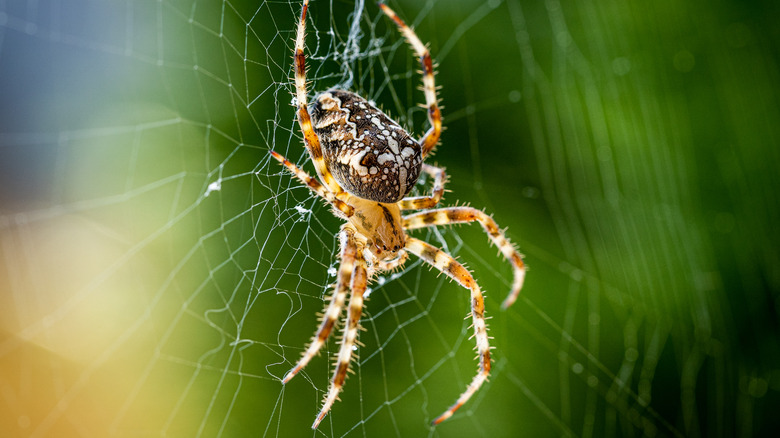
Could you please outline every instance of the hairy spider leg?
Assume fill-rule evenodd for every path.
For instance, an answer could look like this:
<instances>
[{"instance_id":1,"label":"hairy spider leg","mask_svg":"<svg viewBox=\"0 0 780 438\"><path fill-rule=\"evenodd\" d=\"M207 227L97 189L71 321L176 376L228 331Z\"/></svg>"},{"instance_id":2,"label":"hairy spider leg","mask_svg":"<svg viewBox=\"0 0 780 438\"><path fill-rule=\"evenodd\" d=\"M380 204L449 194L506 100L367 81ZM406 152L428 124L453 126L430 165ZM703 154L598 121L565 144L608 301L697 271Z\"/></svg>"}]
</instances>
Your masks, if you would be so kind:
<instances>
[{"instance_id":1,"label":"hairy spider leg","mask_svg":"<svg viewBox=\"0 0 780 438\"><path fill-rule=\"evenodd\" d=\"M444 208L416 213L403 217L404 229L408 230L431 226L473 222L478 221L490 238L493 244L497 246L506 259L511 262L514 272L514 278L510 293L502 304L502 308L506 309L516 301L524 282L526 269L521 255L512 243L507 239L494 220L488 215L481 211L471 207L446 207Z\"/></svg>"},{"instance_id":2,"label":"hairy spider leg","mask_svg":"<svg viewBox=\"0 0 780 438\"><path fill-rule=\"evenodd\" d=\"M282 381L283 385L288 382L307 365L310 360L318 353L329 337L342 311L353 273L357 256L357 248L354 241L354 230L344 225L339 234L340 245L341 249L340 258L341 259L336 287L322 317L321 324L307 349L297 363L285 376Z\"/></svg>"},{"instance_id":3,"label":"hairy spider leg","mask_svg":"<svg viewBox=\"0 0 780 438\"><path fill-rule=\"evenodd\" d=\"M395 12L385 4L380 2L379 6L385 14L395 22L403 36L404 36L419 58L422 67L423 83L423 89L426 100L426 106L431 127L422 138L420 141L422 148L422 154L423 160L432 151L437 144L439 140L442 128L442 119L437 98L433 63L428 48L424 45L411 28L407 26L403 20L397 16Z\"/></svg>"},{"instance_id":4,"label":"hairy spider leg","mask_svg":"<svg viewBox=\"0 0 780 438\"><path fill-rule=\"evenodd\" d=\"M431 208L438 204L444 193L444 186L446 182L446 174L444 169L431 165L423 164L422 171L434 178L432 193L430 196L409 197L405 198L399 202L399 207L403 210L411 210Z\"/></svg>"},{"instance_id":5,"label":"hairy spider leg","mask_svg":"<svg viewBox=\"0 0 780 438\"><path fill-rule=\"evenodd\" d=\"M452 257L438 248L416 238L407 237L406 249L454 280L471 291L471 309L472 323L479 360L479 369L477 374L455 403L433 421L434 425L438 424L452 416L455 411L465 404L487 379L491 368L490 350L487 332L487 327L484 315L484 298L479 287L469 271Z\"/></svg>"},{"instance_id":6,"label":"hairy spider leg","mask_svg":"<svg viewBox=\"0 0 780 438\"><path fill-rule=\"evenodd\" d=\"M305 143L319 177L327 189L334 193L340 194L343 190L336 181L326 166L318 136L314 130L308 108L306 76L306 58L304 53L306 16L310 0L304 0L297 30L294 58L295 70L295 78L298 122L304 137Z\"/></svg>"},{"instance_id":7,"label":"hairy spider leg","mask_svg":"<svg viewBox=\"0 0 780 438\"><path fill-rule=\"evenodd\" d=\"M326 395L321 409L311 428L316 429L336 401L346 379L350 366L359 327L359 322L362 312L364 301L363 297L367 287L367 273L366 266L362 251L358 250L356 256L354 270L352 274L351 294L348 306L348 315L340 348L337 357L336 368L332 377L329 389Z\"/></svg>"},{"instance_id":8,"label":"hairy spider leg","mask_svg":"<svg viewBox=\"0 0 780 438\"><path fill-rule=\"evenodd\" d=\"M333 193L329 191L314 178L281 155L274 151L270 151L271 156L283 165L296 177L305 185L316 194L320 196L329 202L347 217L351 217L354 213L354 208L336 197Z\"/></svg>"}]
</instances>

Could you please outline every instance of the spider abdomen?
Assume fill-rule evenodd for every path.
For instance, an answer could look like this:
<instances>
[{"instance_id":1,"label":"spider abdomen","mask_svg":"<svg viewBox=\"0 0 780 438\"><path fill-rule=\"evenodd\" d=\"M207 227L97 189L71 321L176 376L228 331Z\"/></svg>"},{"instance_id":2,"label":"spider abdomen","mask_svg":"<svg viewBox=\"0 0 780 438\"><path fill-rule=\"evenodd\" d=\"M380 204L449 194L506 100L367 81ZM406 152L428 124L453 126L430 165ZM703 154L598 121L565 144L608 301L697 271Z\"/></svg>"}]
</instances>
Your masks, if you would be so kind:
<instances>
[{"instance_id":1,"label":"spider abdomen","mask_svg":"<svg viewBox=\"0 0 780 438\"><path fill-rule=\"evenodd\" d=\"M384 203L396 203L408 194L419 177L422 165L422 147L402 127L365 99L356 94L346 91L333 89L319 95L309 108L315 130L321 142L326 165L340 186L350 193L362 198Z\"/></svg>"}]
</instances>

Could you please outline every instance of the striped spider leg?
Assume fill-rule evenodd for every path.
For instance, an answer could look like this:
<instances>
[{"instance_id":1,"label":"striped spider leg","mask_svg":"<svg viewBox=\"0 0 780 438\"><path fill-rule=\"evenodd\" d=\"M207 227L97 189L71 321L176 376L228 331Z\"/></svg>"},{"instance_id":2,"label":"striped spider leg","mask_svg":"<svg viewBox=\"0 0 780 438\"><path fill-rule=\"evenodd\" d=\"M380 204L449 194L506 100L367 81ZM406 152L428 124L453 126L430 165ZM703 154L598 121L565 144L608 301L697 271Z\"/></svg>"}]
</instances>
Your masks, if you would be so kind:
<instances>
[{"instance_id":1,"label":"striped spider leg","mask_svg":"<svg viewBox=\"0 0 780 438\"><path fill-rule=\"evenodd\" d=\"M385 4L380 1L379 6L385 14L395 22L402 34L413 49L420 60L423 76L423 89L426 100L425 106L428 112L428 118L431 126L421 140L423 159L432 151L437 144L439 140L442 128L442 119L437 97L433 62L428 49L421 41L412 29L390 8Z\"/></svg>"},{"instance_id":2,"label":"striped spider leg","mask_svg":"<svg viewBox=\"0 0 780 438\"><path fill-rule=\"evenodd\" d=\"M512 305L516 300L524 283L526 268L521 255L510 241L504 235L492 217L477 209L470 207L460 206L462 207L447 207L431 210L426 210L404 216L404 230L410 230L432 226L476 222L480 223L492 242L512 265L514 273L513 283L509 294L502 304L502 308L505 309Z\"/></svg>"},{"instance_id":3,"label":"striped spider leg","mask_svg":"<svg viewBox=\"0 0 780 438\"><path fill-rule=\"evenodd\" d=\"M484 300L483 295L478 285L469 271L451 256L442 250L416 238L407 237L407 250L449 277L471 292L471 310L472 322L479 360L479 371L467 388L453 405L433 421L434 425L438 424L452 416L455 411L468 401L487 379L491 368L490 350L484 313Z\"/></svg>"},{"instance_id":4,"label":"striped spider leg","mask_svg":"<svg viewBox=\"0 0 780 438\"><path fill-rule=\"evenodd\" d=\"M406 249L471 291L472 319L479 360L479 369L477 374L455 403L433 421L434 426L451 417L455 411L468 401L487 379L491 368L490 355L484 312L484 302L482 293L469 271L445 252L422 241L408 236ZM525 276L525 266L521 256L514 246L503 234L493 219L482 211L469 207L447 207L431 210L423 210L403 217L403 227L405 231L432 226L462 223L479 222L492 241L512 264L514 272L514 279L510 293L502 304L502 308L506 309L514 303L522 287ZM436 205L443 195L446 178L444 170L438 167L426 165L423 170L434 178L432 195L406 199L400 203L403 209L411 210Z\"/></svg>"},{"instance_id":5,"label":"striped spider leg","mask_svg":"<svg viewBox=\"0 0 780 438\"><path fill-rule=\"evenodd\" d=\"M434 178L431 196L407 197L398 204L402 210L424 210L403 217L403 227L405 231L426 227L462 223L479 222L493 243L513 266L514 277L511 289L509 294L502 304L503 309L510 307L517 299L524 283L526 268L521 255L514 246L505 236L493 219L482 211L471 207L448 207L430 210L425 210L436 206L443 196L447 179L444 169L423 163L422 171Z\"/></svg>"},{"instance_id":6,"label":"striped spider leg","mask_svg":"<svg viewBox=\"0 0 780 438\"><path fill-rule=\"evenodd\" d=\"M316 194L320 196L333 205L334 208L342 213L345 218L351 217L354 213L354 208L340 199L315 179L281 155L274 151L270 151L271 156L282 164L306 186ZM339 195L343 193L342 191Z\"/></svg>"},{"instance_id":7,"label":"striped spider leg","mask_svg":"<svg viewBox=\"0 0 780 438\"><path fill-rule=\"evenodd\" d=\"M329 337L342 311L355 270L357 258L357 248L354 241L354 229L343 227L339 234L339 238L341 251L340 256L341 261L337 275L337 281L335 289L324 311L320 325L306 350L293 368L282 378L282 383L286 384L316 356Z\"/></svg>"},{"instance_id":8,"label":"striped spider leg","mask_svg":"<svg viewBox=\"0 0 780 438\"><path fill-rule=\"evenodd\" d=\"M326 164L319 138L313 127L311 115L308 110L308 103L306 81L306 59L304 51L305 45L305 29L309 0L304 0L297 29L294 55L295 73L295 81L298 122L304 137L304 141L320 180L329 191L335 194L343 192L342 188L335 180Z\"/></svg>"},{"instance_id":9,"label":"striped spider leg","mask_svg":"<svg viewBox=\"0 0 780 438\"><path fill-rule=\"evenodd\" d=\"M296 364L282 379L283 385L288 382L309 363L312 358L317 355L331 334L340 316L346 300L347 292L352 290L348 306L348 314L333 376L321 410L312 426L313 429L317 427L335 402L345 382L352 356L353 347L356 343L358 327L363 305L363 296L367 287L368 278L366 262L364 258L365 238L356 237L357 230L349 223L345 223L339 232L340 250L340 263L335 291L325 309L320 325L306 350ZM332 204L334 208L346 217L352 217L354 208L333 196L330 192L312 177L277 153L271 152L272 156L279 161L306 186ZM408 257L405 252L395 261L382 261L378 266L379 270L392 269L405 262Z\"/></svg>"},{"instance_id":10,"label":"striped spider leg","mask_svg":"<svg viewBox=\"0 0 780 438\"><path fill-rule=\"evenodd\" d=\"M422 171L434 178L432 193L430 196L408 197L399 202L400 210L415 210L431 208L438 204L444 193L444 186L446 182L446 174L444 169L434 166L426 164L423 164Z\"/></svg>"},{"instance_id":11,"label":"striped spider leg","mask_svg":"<svg viewBox=\"0 0 780 438\"><path fill-rule=\"evenodd\" d=\"M354 263L358 260L357 249L354 236L355 232L354 228L345 224L339 233L339 238L341 251L340 255L341 263L339 269L337 282L334 293L331 297L330 301L325 310L320 326L306 351L293 368L282 378L282 383L287 383L300 371L305 367L312 358L316 355L327 340L341 313L354 271ZM270 151L271 155L283 165L306 186L315 193L331 203L333 207L347 217L351 217L355 209L337 198L316 180L307 173L276 152Z\"/></svg>"},{"instance_id":12,"label":"striped spider leg","mask_svg":"<svg viewBox=\"0 0 780 438\"><path fill-rule=\"evenodd\" d=\"M332 407L342 389L348 373L353 353L353 348L356 342L364 301L364 294L367 288L368 279L366 266L362 250L357 250L355 256L355 262L350 285L351 294L347 310L348 314L343 336L337 358L336 365L329 388L320 411L311 428L316 429ZM342 227L346 230L351 228L348 223Z\"/></svg>"}]
</instances>

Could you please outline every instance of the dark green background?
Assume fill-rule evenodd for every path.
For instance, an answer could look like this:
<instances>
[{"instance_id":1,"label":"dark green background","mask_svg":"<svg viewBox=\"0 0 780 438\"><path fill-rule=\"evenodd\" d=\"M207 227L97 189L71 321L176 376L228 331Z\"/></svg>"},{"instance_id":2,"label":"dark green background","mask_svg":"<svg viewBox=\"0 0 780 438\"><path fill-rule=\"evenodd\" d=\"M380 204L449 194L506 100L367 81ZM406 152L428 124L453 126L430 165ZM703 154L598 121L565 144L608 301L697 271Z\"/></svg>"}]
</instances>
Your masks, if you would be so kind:
<instances>
[{"instance_id":1,"label":"dark green background","mask_svg":"<svg viewBox=\"0 0 780 438\"><path fill-rule=\"evenodd\" d=\"M360 359L339 401L316 433L310 430L332 370L323 354L285 387L280 381L312 334L335 260L337 220L267 156L273 148L311 171L294 118L291 55L299 2L6 2L0 8L0 213L2 316L0 369L5 387L0 427L11 436L139 436L769 436L780 429L780 361L779 352L780 95L778 6L773 2L479 1L389 2L429 46L435 60L446 129L433 160L451 175L444 204L467 203L490 213L525 254L530 268L522 297L507 312L499 309L511 281L511 271L476 225L414 234L450 251L471 268L485 292L495 361L491 381L450 420L433 429L429 423L457 398L475 372L466 291L414 262L398 279L374 285L362 326ZM310 92L343 85L373 100L418 136L427 128L417 62L392 25L370 1L355 19L353 1L312 2L308 38ZM356 21L361 38L348 38Z\"/></svg>"}]
</instances>

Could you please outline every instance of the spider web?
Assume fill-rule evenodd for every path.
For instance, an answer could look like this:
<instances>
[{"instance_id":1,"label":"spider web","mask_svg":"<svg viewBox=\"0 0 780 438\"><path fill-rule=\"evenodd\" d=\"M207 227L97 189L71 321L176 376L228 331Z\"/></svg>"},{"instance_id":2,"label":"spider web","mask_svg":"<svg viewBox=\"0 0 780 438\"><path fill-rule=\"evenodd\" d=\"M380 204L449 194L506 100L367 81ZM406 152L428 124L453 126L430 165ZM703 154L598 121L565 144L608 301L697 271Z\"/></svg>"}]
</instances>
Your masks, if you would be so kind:
<instances>
[{"instance_id":1,"label":"spider web","mask_svg":"<svg viewBox=\"0 0 780 438\"><path fill-rule=\"evenodd\" d=\"M29 1L0 2L0 430L4 436L688 436L765 435L779 428L780 370L778 339L780 149L776 7L771 4L689 3L463 1L389 2L429 43L438 65L446 130L434 161L446 167L451 178L444 204L467 203L487 210L522 249L531 268L521 299L505 313L497 306L509 290L511 271L475 225L415 233L468 264L485 291L495 360L491 380L451 419L434 428L429 423L458 397L475 372L466 292L412 260L402 272L379 277L371 286L356 361L341 398L316 432L309 430L329 380L337 339L287 386L279 383L311 337L337 267L336 218L267 155L273 149L312 172L294 117L291 55L299 2L147 2ZM313 1L307 39L310 91L342 86L372 99L418 136L426 127L416 61L396 30L370 1Z\"/></svg>"}]
</instances>

